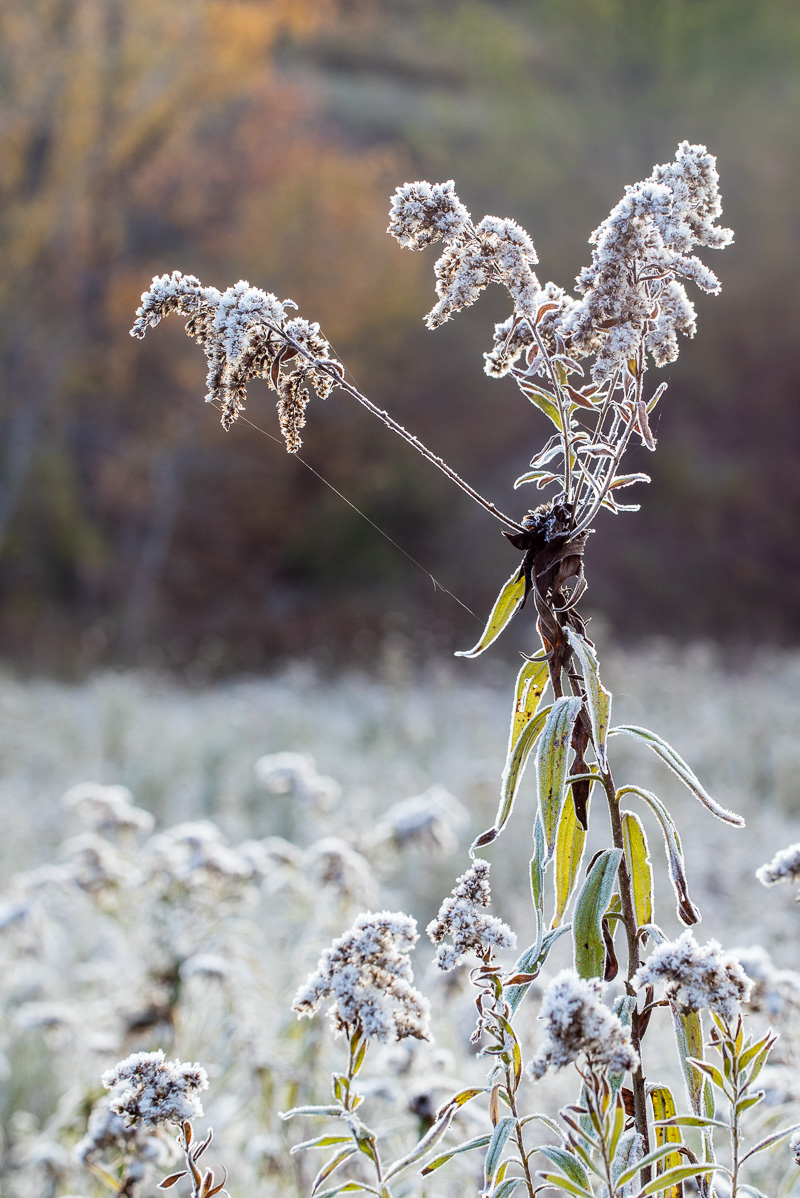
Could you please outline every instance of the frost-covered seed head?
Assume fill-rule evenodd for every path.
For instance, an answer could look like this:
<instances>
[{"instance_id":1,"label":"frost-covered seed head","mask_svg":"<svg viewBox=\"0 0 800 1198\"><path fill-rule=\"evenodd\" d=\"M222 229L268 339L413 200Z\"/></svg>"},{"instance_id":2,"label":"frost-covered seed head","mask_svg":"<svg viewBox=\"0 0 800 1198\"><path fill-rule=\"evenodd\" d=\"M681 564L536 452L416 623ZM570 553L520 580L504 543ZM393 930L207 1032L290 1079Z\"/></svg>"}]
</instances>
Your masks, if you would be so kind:
<instances>
[{"instance_id":1,"label":"frost-covered seed head","mask_svg":"<svg viewBox=\"0 0 800 1198\"><path fill-rule=\"evenodd\" d=\"M741 964L732 953L724 952L718 942L712 940L702 946L698 944L691 932L687 931L677 941L665 943L657 947L633 977L633 984L638 987L663 981L667 998L681 1011L686 1013L707 1008L729 1021L735 1018L740 1004L748 1001L753 986Z\"/></svg>"},{"instance_id":2,"label":"frost-covered seed head","mask_svg":"<svg viewBox=\"0 0 800 1198\"><path fill-rule=\"evenodd\" d=\"M776 967L766 949L758 944L744 948L732 948L731 953L740 963L753 985L748 1002L751 1012L763 1011L772 1017L784 1016L800 1011L800 974L790 970L784 970Z\"/></svg>"},{"instance_id":3,"label":"frost-covered seed head","mask_svg":"<svg viewBox=\"0 0 800 1198\"><path fill-rule=\"evenodd\" d=\"M763 886L769 887L783 881L796 882L800 880L800 843L795 843L782 850L778 851L770 862L760 867L756 872L756 876Z\"/></svg>"},{"instance_id":4,"label":"frost-covered seed head","mask_svg":"<svg viewBox=\"0 0 800 1198\"><path fill-rule=\"evenodd\" d=\"M404 184L397 188L391 199L390 221L387 231L405 248L419 251L435 241L443 239L447 242L462 235L467 228L470 218L469 212L456 195L454 181L450 180L444 183L432 184L425 181Z\"/></svg>"},{"instance_id":5,"label":"frost-covered seed head","mask_svg":"<svg viewBox=\"0 0 800 1198\"><path fill-rule=\"evenodd\" d=\"M109 1107L112 1113L122 1116L130 1127L139 1124L154 1128L167 1123L181 1123L203 1115L203 1111L197 1094L209 1086L206 1071L197 1064L166 1060L162 1049L156 1052L133 1054L102 1075L102 1084L110 1090Z\"/></svg>"},{"instance_id":6,"label":"frost-covered seed head","mask_svg":"<svg viewBox=\"0 0 800 1198\"><path fill-rule=\"evenodd\" d=\"M65 792L61 801L66 808L72 811L95 831L102 832L132 831L147 834L153 831L154 819L150 813L134 805L132 792L126 787L119 785L105 785L91 781L77 784Z\"/></svg>"},{"instance_id":7,"label":"frost-covered seed head","mask_svg":"<svg viewBox=\"0 0 800 1198\"><path fill-rule=\"evenodd\" d=\"M499 950L516 946L516 936L508 926L497 918L484 913L491 901L489 878L490 863L482 859L475 859L469 870L458 879L450 896L444 900L437 916L427 927L427 933L432 942L438 945L436 960L441 970L451 970L462 962L467 953L473 952L486 962ZM453 944L441 943L449 936Z\"/></svg>"},{"instance_id":8,"label":"frost-covered seed head","mask_svg":"<svg viewBox=\"0 0 800 1198\"><path fill-rule=\"evenodd\" d=\"M531 1062L529 1068L535 1078L541 1078L549 1067L559 1069L577 1060L583 1052L593 1067L608 1069L611 1073L621 1073L638 1068L639 1059L630 1042L630 1029L601 1001L606 985L597 978L581 979L574 970L564 970L556 976L545 992L539 1018L545 1023L546 1038L538 1054Z\"/></svg>"},{"instance_id":9,"label":"frost-covered seed head","mask_svg":"<svg viewBox=\"0 0 800 1198\"><path fill-rule=\"evenodd\" d=\"M296 994L293 1006L298 1015L310 1017L329 999L332 1003L329 1014L335 1030L349 1035L358 1030L368 1039L383 1041L398 1040L411 1036L420 1039L429 1039L429 1009L427 1001L413 986L413 975L409 956L418 938L415 921L404 913L383 912L361 914L350 930L334 941L321 956L316 970Z\"/></svg>"}]
</instances>

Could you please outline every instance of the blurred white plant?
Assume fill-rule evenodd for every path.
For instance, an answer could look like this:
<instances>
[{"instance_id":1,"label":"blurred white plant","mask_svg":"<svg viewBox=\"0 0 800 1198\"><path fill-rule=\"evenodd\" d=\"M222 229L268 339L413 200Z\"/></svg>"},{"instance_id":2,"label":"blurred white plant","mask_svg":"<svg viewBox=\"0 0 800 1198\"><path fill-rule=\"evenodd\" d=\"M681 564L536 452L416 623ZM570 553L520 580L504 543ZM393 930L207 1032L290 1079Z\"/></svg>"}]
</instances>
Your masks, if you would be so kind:
<instances>
[{"instance_id":1,"label":"blurred white plant","mask_svg":"<svg viewBox=\"0 0 800 1198\"><path fill-rule=\"evenodd\" d=\"M126 787L119 785L105 785L94 782L84 782L71 787L62 797L62 803L66 809L72 811L95 831L106 834L113 832L130 832L148 834L152 832L154 825L154 818L151 813L135 805L131 791Z\"/></svg>"}]
</instances>

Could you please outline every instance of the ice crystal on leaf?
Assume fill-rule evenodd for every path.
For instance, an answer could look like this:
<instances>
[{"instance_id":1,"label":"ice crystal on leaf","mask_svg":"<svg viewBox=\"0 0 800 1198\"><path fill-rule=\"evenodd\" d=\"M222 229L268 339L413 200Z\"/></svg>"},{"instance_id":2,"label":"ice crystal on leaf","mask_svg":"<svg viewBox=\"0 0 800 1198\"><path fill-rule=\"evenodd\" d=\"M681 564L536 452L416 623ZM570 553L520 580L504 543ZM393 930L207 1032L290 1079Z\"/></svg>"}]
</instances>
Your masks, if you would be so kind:
<instances>
[{"instance_id":1,"label":"ice crystal on leaf","mask_svg":"<svg viewBox=\"0 0 800 1198\"><path fill-rule=\"evenodd\" d=\"M539 1080L550 1067L558 1069L578 1060L584 1053L592 1066L607 1069L616 1074L638 1068L639 1059L630 1042L630 1031L602 1001L606 985L597 978L582 979L573 970L564 970L556 976L546 990L539 1018L545 1023L546 1038L538 1054L530 1063L530 1073Z\"/></svg>"},{"instance_id":2,"label":"ice crystal on leaf","mask_svg":"<svg viewBox=\"0 0 800 1198\"><path fill-rule=\"evenodd\" d=\"M686 1013L707 1008L729 1021L735 1018L740 1004L748 1001L753 986L740 962L733 953L723 951L719 943L713 939L705 945L699 944L688 930L677 941L660 944L633 977L633 984L638 987L663 981L667 997L681 1012Z\"/></svg>"},{"instance_id":3,"label":"ice crystal on leaf","mask_svg":"<svg viewBox=\"0 0 800 1198\"><path fill-rule=\"evenodd\" d=\"M437 916L426 928L428 936L437 946L436 962L443 971L451 970L461 963L469 952L473 952L486 962L499 950L516 946L516 934L498 918L485 913L491 901L489 878L490 863L482 859L476 859L468 871L458 878L451 895L444 900ZM453 944L442 943L449 936Z\"/></svg>"},{"instance_id":4,"label":"ice crystal on leaf","mask_svg":"<svg viewBox=\"0 0 800 1198\"><path fill-rule=\"evenodd\" d=\"M149 1127L157 1127L170 1122L179 1124L204 1114L197 1094L208 1087L208 1080L205 1070L197 1064L184 1063L177 1060L166 1060L163 1050L151 1053L134 1053L102 1075L102 1084L111 1091L108 1108L113 1113L124 1117L129 1126L140 1124Z\"/></svg>"},{"instance_id":5,"label":"ice crystal on leaf","mask_svg":"<svg viewBox=\"0 0 800 1198\"><path fill-rule=\"evenodd\" d=\"M293 1006L298 1015L311 1017L327 1000L331 1001L330 1017L336 1031L350 1035L359 1030L367 1039L383 1041L399 1040L411 1036L418 1039L428 1039L429 1006L426 999L415 989L409 956L418 938L415 920L404 913L382 912L360 914L351 929L335 940L321 956L316 970L296 994Z\"/></svg>"}]
</instances>

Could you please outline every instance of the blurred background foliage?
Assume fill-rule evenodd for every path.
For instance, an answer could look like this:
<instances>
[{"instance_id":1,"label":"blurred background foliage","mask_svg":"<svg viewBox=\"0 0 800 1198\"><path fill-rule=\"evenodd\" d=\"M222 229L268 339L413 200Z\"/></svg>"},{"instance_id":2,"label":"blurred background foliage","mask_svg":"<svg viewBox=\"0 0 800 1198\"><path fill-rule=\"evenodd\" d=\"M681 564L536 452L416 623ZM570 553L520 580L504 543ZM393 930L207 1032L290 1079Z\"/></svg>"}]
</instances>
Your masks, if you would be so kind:
<instances>
[{"instance_id":1,"label":"blurred background foliage","mask_svg":"<svg viewBox=\"0 0 800 1198\"><path fill-rule=\"evenodd\" d=\"M357 383L506 510L520 514L541 496L510 490L548 430L511 383L486 379L481 356L507 306L498 292L433 335L420 322L433 301L433 253L408 254L385 234L389 194L403 179L450 179L475 215L513 216L532 233L541 261L540 276L568 285L589 254L586 239L623 191L671 156L680 139L705 142L719 160L726 223L736 228L736 244L711 262L724 282L720 298L698 297L699 337L666 372L671 387L658 412L659 454L635 462L654 476L640 515L601 519L588 551L589 605L620 635L659 633L761 643L800 640L799 348L800 8L791 0L179 0L4 0L0 22L0 652L28 668L74 670L117 661L216 671L258 667L295 652L368 660L386 634L412 628L425 649L451 651L474 638L476 622L425 577L426 569L482 617L517 558L490 519L343 394L311 405L301 457L425 568L419 569L305 466L244 421L226 435L203 399L204 360L176 320L135 344L127 335L140 294L153 274L180 268L222 288L241 278L297 301L302 315L318 320ZM278 431L270 392L253 385L247 415L271 437ZM521 628L506 650L528 647L532 630Z\"/></svg>"}]
</instances>

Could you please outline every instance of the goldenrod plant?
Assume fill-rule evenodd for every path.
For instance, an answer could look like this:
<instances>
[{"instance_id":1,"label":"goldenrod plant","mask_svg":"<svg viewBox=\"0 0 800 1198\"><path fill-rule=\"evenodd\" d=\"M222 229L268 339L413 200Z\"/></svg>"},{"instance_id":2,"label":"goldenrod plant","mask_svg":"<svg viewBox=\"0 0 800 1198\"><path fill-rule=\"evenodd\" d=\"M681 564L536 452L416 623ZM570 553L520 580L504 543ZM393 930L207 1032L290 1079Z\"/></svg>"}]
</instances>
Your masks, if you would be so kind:
<instances>
[{"instance_id":1,"label":"goldenrod plant","mask_svg":"<svg viewBox=\"0 0 800 1198\"><path fill-rule=\"evenodd\" d=\"M773 1127L751 1144L747 1120L765 1096L755 1085L776 1039L770 1030L750 1037L743 1017L755 982L737 956L686 931L676 940L663 931L654 898L654 869L645 821L661 830L678 919L689 929L701 920L690 893L680 832L665 801L641 784L617 781L611 751L621 736L656 756L712 816L738 830L745 821L712 797L677 751L648 728L611 722L612 700L580 610L587 540L598 517L637 510L619 498L627 487L649 481L645 473L625 471L624 455L633 440L655 451L651 417L667 388L650 374L678 358L681 337L694 337L697 318L686 285L717 294L720 281L693 250L724 248L734 235L717 223L722 212L715 159L703 146L681 142L674 158L631 187L591 236L592 259L578 276L575 294L536 277L537 255L530 235L513 220L487 216L475 222L450 181L405 183L392 196L389 231L403 247L417 252L440 240L444 250L435 265L437 301L425 320L432 330L475 302L490 282L505 287L513 307L483 358L490 378L511 377L552 430L514 486L546 491L547 499L518 519L503 512L351 384L318 325L292 313L293 304L241 281L222 292L178 271L155 278L143 298L131 333L139 338L171 312L181 315L208 359L207 400L218 407L227 430L244 410L248 382L262 377L276 393L280 425L289 453L298 450L312 391L321 399L343 390L407 440L502 524L517 560L469 657L484 654L513 619L534 615L536 636L514 685L509 742L495 820L472 842L469 865L427 929L441 971L469 970L478 1015L471 1041L489 1068L480 1083L455 1088L433 1112L419 1138L398 1154L383 1148L381 1126L364 1123L368 1094L357 1081L370 1044L429 1037L429 1005L415 987L408 957L418 936L413 919L395 911L366 912L327 951L293 1003L299 1017L329 1005L334 1031L347 1042L347 1067L333 1075L331 1096L283 1112L326 1121L318 1135L295 1146L295 1152L324 1151L310 1191L317 1198L363 1190L380 1198L430 1192L427 1180L457 1156L480 1154L483 1164L475 1189L486 1198L553 1191L588 1198L674 1198L692 1192L708 1198L765 1197L758 1185L761 1155L782 1147L799 1125ZM509 829L526 770L533 777L538 801L532 836L529 878L535 933L515 960L508 957L518 937L490 908L489 851ZM536 1093L547 1073L574 1069L577 1097L555 1116L539 1112ZM538 1045L519 1014L551 958L570 943L571 966L553 976L541 997ZM677 1068L666 1082L648 1069L648 1045L674 1035ZM761 873L767 883L798 872L796 846ZM460 1141L453 1130L477 1108L485 1112L482 1130Z\"/></svg>"}]
</instances>

